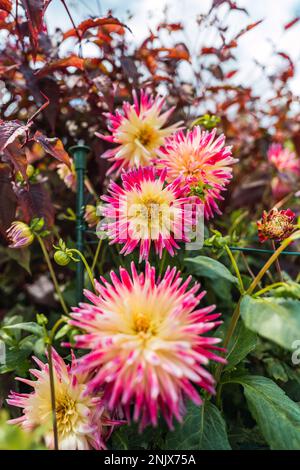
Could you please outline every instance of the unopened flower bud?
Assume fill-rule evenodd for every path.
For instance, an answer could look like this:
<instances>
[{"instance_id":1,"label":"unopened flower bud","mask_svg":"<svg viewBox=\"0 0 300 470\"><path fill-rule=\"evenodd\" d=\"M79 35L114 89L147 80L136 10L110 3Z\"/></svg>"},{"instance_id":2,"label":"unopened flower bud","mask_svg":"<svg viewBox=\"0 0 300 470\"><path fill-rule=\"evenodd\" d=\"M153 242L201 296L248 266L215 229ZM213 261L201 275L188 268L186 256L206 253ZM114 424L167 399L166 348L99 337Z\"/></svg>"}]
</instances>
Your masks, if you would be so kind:
<instances>
[{"instance_id":1,"label":"unopened flower bud","mask_svg":"<svg viewBox=\"0 0 300 470\"><path fill-rule=\"evenodd\" d=\"M30 227L26 223L19 221L14 221L11 226L7 231L7 236L10 242L9 248L23 248L28 246L32 243L34 239L34 235Z\"/></svg>"},{"instance_id":2,"label":"unopened flower bud","mask_svg":"<svg viewBox=\"0 0 300 470\"><path fill-rule=\"evenodd\" d=\"M66 252L59 250L57 250L54 254L54 259L57 264L61 266L65 266L68 265L71 260L71 259Z\"/></svg>"},{"instance_id":3,"label":"unopened flower bud","mask_svg":"<svg viewBox=\"0 0 300 470\"><path fill-rule=\"evenodd\" d=\"M97 214L97 207L93 205L87 205L85 211L84 219L90 228L95 227L98 223L100 219L98 215Z\"/></svg>"}]
</instances>

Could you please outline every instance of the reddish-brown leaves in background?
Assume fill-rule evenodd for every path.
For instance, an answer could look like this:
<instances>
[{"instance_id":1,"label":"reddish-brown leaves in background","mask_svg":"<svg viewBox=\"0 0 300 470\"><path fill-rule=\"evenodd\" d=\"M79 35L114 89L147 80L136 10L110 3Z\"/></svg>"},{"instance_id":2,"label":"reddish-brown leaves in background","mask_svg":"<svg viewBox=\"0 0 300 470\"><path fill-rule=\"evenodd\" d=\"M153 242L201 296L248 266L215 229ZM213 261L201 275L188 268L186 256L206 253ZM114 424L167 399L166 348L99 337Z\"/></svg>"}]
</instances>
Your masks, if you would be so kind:
<instances>
[{"instance_id":1,"label":"reddish-brown leaves in background","mask_svg":"<svg viewBox=\"0 0 300 470\"><path fill-rule=\"evenodd\" d=\"M44 183L38 183L34 184L31 184L27 186L18 186L15 191L17 196L18 202L21 208L25 223L30 223L31 220L36 217L40 218L44 218L46 227L51 228L54 223L54 209L53 204L51 201L49 193L46 188Z\"/></svg>"},{"instance_id":2,"label":"reddish-brown leaves in background","mask_svg":"<svg viewBox=\"0 0 300 470\"><path fill-rule=\"evenodd\" d=\"M84 21L78 25L76 29L74 28L64 33L64 39L71 37L77 37L78 33L82 39L86 32L90 29L94 28L99 27L103 28L103 31L107 33L113 33L111 32L117 33L123 35L125 31L124 27L125 28L129 28L118 20L118 19L111 16L106 17L93 19L91 18Z\"/></svg>"},{"instance_id":3,"label":"reddish-brown leaves in background","mask_svg":"<svg viewBox=\"0 0 300 470\"><path fill-rule=\"evenodd\" d=\"M84 68L84 59L79 57L76 55L71 55L71 56L54 61L47 64L43 67L37 71L36 76L40 78L52 73L56 71L64 70L68 68L69 67L74 67L78 69L83 70Z\"/></svg>"},{"instance_id":4,"label":"reddish-brown leaves in background","mask_svg":"<svg viewBox=\"0 0 300 470\"><path fill-rule=\"evenodd\" d=\"M33 139L42 146L46 153L50 154L52 156L56 159L70 167L71 165L70 158L64 148L63 144L61 140L57 138L48 138L44 136L41 132L37 131L34 136Z\"/></svg>"},{"instance_id":5,"label":"reddish-brown leaves in background","mask_svg":"<svg viewBox=\"0 0 300 470\"><path fill-rule=\"evenodd\" d=\"M38 46L38 38L39 34L42 30L43 26L43 20L45 12L47 8L51 1L52 0L21 0L23 6L25 10L28 21L28 25L30 34L30 38L33 48L33 56L35 57L36 50Z\"/></svg>"},{"instance_id":6,"label":"reddish-brown leaves in background","mask_svg":"<svg viewBox=\"0 0 300 470\"><path fill-rule=\"evenodd\" d=\"M295 18L291 21L286 24L285 23L284 29L287 30L293 26L297 23L299 22L300 18L300 17L297 17Z\"/></svg>"},{"instance_id":7,"label":"reddish-brown leaves in background","mask_svg":"<svg viewBox=\"0 0 300 470\"><path fill-rule=\"evenodd\" d=\"M279 57L280 56L288 62L288 67L282 72L280 77L283 82L286 82L288 79L293 77L294 75L295 68L294 64L289 55L283 52L278 52Z\"/></svg>"},{"instance_id":8,"label":"reddish-brown leaves in background","mask_svg":"<svg viewBox=\"0 0 300 470\"><path fill-rule=\"evenodd\" d=\"M5 239L5 234L7 229L8 229L15 218L15 214L16 210L17 202L15 194L12 188L11 181L10 167L8 165L0 163L0 235Z\"/></svg>"},{"instance_id":9,"label":"reddish-brown leaves in background","mask_svg":"<svg viewBox=\"0 0 300 470\"><path fill-rule=\"evenodd\" d=\"M12 1L10 0L0 0L0 10L3 10L7 12L8 13L10 13L12 8Z\"/></svg>"},{"instance_id":10,"label":"reddish-brown leaves in background","mask_svg":"<svg viewBox=\"0 0 300 470\"><path fill-rule=\"evenodd\" d=\"M25 125L18 121L15 120L11 121L0 121L0 152L2 152L4 156L5 161L11 163L16 171L20 171L24 178L27 179L26 171L27 163L25 151L23 145L28 138L29 129L29 125Z\"/></svg>"}]
</instances>

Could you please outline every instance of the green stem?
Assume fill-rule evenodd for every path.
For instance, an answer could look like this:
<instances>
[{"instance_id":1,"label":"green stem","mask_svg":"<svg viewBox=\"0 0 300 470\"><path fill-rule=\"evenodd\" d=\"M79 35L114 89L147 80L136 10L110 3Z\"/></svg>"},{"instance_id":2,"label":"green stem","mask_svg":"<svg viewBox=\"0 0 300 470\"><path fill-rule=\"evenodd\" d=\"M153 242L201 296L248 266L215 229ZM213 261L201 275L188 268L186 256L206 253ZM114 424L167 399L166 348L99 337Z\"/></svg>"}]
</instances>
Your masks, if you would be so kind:
<instances>
[{"instance_id":1,"label":"green stem","mask_svg":"<svg viewBox=\"0 0 300 470\"><path fill-rule=\"evenodd\" d=\"M98 243L97 247L93 260L91 270L94 274L95 266L96 268L96 263L97 263L101 248L102 244L102 240L104 240L101 238Z\"/></svg>"},{"instance_id":2,"label":"green stem","mask_svg":"<svg viewBox=\"0 0 300 470\"><path fill-rule=\"evenodd\" d=\"M244 285L241 276L238 266L234 257L230 249L226 244L225 247L225 248L228 255L231 261L233 267L235 271L236 275L238 279L240 289L240 293L243 294L245 291Z\"/></svg>"},{"instance_id":3,"label":"green stem","mask_svg":"<svg viewBox=\"0 0 300 470\"><path fill-rule=\"evenodd\" d=\"M283 277L280 265L278 258L277 258L275 262L276 268L280 282L283 282ZM275 252L276 250L276 246L274 240L272 240L272 247Z\"/></svg>"},{"instance_id":4,"label":"green stem","mask_svg":"<svg viewBox=\"0 0 300 470\"><path fill-rule=\"evenodd\" d=\"M243 297L246 294L242 294L234 311L227 331L226 336L223 343L224 348L227 349L229 343L234 332L239 319L240 313L240 307L241 301ZM224 365L223 363L219 363L216 369L215 375L215 379L217 383L219 382ZM218 394L220 384L218 384L218 385L217 396Z\"/></svg>"},{"instance_id":5,"label":"green stem","mask_svg":"<svg viewBox=\"0 0 300 470\"><path fill-rule=\"evenodd\" d=\"M55 389L54 376L53 370L52 351L52 347L50 339L49 340L47 350L48 348L49 373L50 383L51 404L52 412L53 433L54 437L54 450L59 450L58 443L58 430L57 426L56 405Z\"/></svg>"},{"instance_id":6,"label":"green stem","mask_svg":"<svg viewBox=\"0 0 300 470\"><path fill-rule=\"evenodd\" d=\"M54 337L57 330L62 323L67 323L68 319L68 317L60 317L62 318L58 319L52 328L49 337L50 342L52 345Z\"/></svg>"},{"instance_id":7,"label":"green stem","mask_svg":"<svg viewBox=\"0 0 300 470\"><path fill-rule=\"evenodd\" d=\"M55 289L61 304L63 310L66 315L68 315L69 311L64 300L57 280L56 275L54 270L47 250L43 240L37 233L36 236L39 242L46 262L53 282Z\"/></svg>"},{"instance_id":8,"label":"green stem","mask_svg":"<svg viewBox=\"0 0 300 470\"><path fill-rule=\"evenodd\" d=\"M160 264L159 272L159 276L163 276L162 275L165 265L167 254L167 253L166 249L164 249L162 257Z\"/></svg>"},{"instance_id":9,"label":"green stem","mask_svg":"<svg viewBox=\"0 0 300 470\"><path fill-rule=\"evenodd\" d=\"M69 251L78 255L81 259L84 265L87 272L92 286L94 291L95 291L95 287L94 278L91 268L89 266L85 257L79 250L75 249L70 249Z\"/></svg>"},{"instance_id":10,"label":"green stem","mask_svg":"<svg viewBox=\"0 0 300 470\"><path fill-rule=\"evenodd\" d=\"M258 291L253 295L256 297L257 297L277 287L284 286L285 286L288 284L284 282L276 282Z\"/></svg>"}]
</instances>

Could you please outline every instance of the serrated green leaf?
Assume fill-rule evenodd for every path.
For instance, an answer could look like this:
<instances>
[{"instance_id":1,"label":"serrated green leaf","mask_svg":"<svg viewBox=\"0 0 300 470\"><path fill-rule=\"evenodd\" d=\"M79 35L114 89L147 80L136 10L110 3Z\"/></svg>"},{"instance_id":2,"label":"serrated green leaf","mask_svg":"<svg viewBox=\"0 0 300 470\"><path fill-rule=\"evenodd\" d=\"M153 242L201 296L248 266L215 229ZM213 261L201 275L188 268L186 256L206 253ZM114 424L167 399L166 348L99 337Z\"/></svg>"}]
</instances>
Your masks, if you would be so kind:
<instances>
[{"instance_id":1,"label":"serrated green leaf","mask_svg":"<svg viewBox=\"0 0 300 470\"><path fill-rule=\"evenodd\" d=\"M225 368L226 371L232 370L235 366L241 362L251 351L255 349L258 340L257 335L250 330L245 327L242 322L240 322L231 340L227 349L227 353L226 358L228 362Z\"/></svg>"},{"instance_id":2,"label":"serrated green leaf","mask_svg":"<svg viewBox=\"0 0 300 470\"><path fill-rule=\"evenodd\" d=\"M293 350L292 346L294 341L299 340L300 336L300 301L292 299L269 298L259 299L253 298L249 296L245 296L241 303L241 316L247 328L272 341L289 350Z\"/></svg>"},{"instance_id":3,"label":"serrated green leaf","mask_svg":"<svg viewBox=\"0 0 300 470\"><path fill-rule=\"evenodd\" d=\"M218 261L212 258L204 256L198 256L194 258L185 258L185 262L188 266L191 273L201 277L205 277L214 280L224 279L232 283L239 283L236 277L232 275L228 268Z\"/></svg>"},{"instance_id":4,"label":"serrated green leaf","mask_svg":"<svg viewBox=\"0 0 300 470\"><path fill-rule=\"evenodd\" d=\"M187 412L183 424L176 423L174 431L170 431L168 432L165 444L165 449L172 450L230 450L231 448L228 439L226 429L226 425L218 408L209 402L206 402L200 407L190 402L187 407Z\"/></svg>"},{"instance_id":5,"label":"serrated green leaf","mask_svg":"<svg viewBox=\"0 0 300 470\"><path fill-rule=\"evenodd\" d=\"M279 387L270 379L260 376L249 376L237 377L231 380L231 382L238 383L243 386L245 395L251 414L256 421L264 437L272 450L299 450L300 446L300 409L299 405L291 400L280 387Z\"/></svg>"}]
</instances>

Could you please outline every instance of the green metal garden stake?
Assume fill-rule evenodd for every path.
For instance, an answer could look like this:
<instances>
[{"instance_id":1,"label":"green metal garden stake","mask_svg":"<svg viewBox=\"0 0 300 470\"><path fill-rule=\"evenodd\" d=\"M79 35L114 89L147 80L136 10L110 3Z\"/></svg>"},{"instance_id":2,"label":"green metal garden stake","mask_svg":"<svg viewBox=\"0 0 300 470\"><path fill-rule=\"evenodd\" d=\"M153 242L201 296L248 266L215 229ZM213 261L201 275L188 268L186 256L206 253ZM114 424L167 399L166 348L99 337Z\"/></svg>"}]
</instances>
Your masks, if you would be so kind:
<instances>
[{"instance_id":1,"label":"green metal garden stake","mask_svg":"<svg viewBox=\"0 0 300 470\"><path fill-rule=\"evenodd\" d=\"M90 150L89 147L82 145L77 145L70 148L69 150L74 159L74 163L77 177L76 196L76 248L81 252L83 252L84 244L84 234L85 230L84 215L85 210L84 189L84 184L86 168L86 157ZM76 291L77 303L83 300L84 276L84 267L81 259L76 265Z\"/></svg>"}]
</instances>

